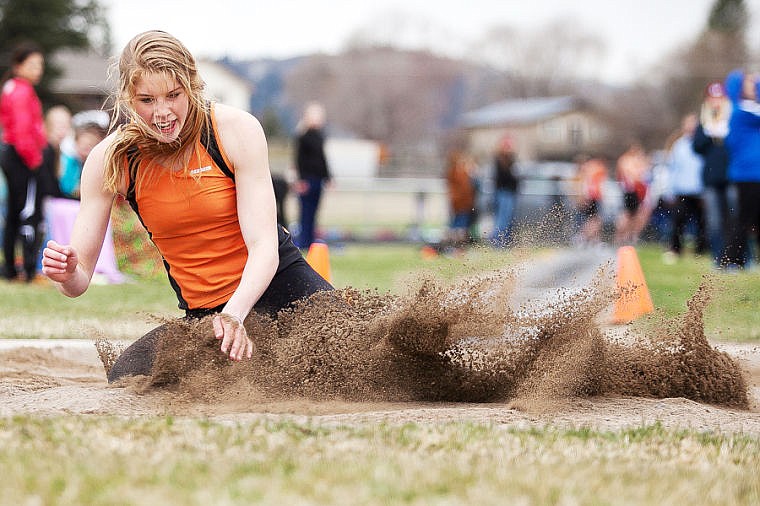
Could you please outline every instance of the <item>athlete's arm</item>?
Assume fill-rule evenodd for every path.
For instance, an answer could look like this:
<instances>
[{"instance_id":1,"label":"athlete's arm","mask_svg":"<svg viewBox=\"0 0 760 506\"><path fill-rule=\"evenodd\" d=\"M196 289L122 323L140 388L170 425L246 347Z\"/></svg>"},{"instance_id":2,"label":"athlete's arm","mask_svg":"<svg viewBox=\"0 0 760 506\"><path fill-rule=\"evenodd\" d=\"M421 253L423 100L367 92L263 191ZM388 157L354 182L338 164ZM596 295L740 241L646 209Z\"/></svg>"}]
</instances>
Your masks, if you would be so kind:
<instances>
[{"instance_id":1,"label":"athlete's arm","mask_svg":"<svg viewBox=\"0 0 760 506\"><path fill-rule=\"evenodd\" d=\"M81 181L81 195L80 208L73 227L70 245L63 245L51 240L43 251L42 268L44 274L55 283L61 292L70 297L77 297L87 290L104 240L110 216L114 195L103 188L103 176L105 152L113 137L109 136L94 148L84 164Z\"/></svg>"},{"instance_id":2,"label":"athlete's arm","mask_svg":"<svg viewBox=\"0 0 760 506\"><path fill-rule=\"evenodd\" d=\"M276 272L279 261L275 197L268 162L267 142L261 125L253 116L241 110L218 104L215 109L220 144L228 157L235 175L238 217L243 238L248 251L248 257L237 288L222 311L241 321L245 318L269 285ZM214 321L215 335L222 340L221 350L237 360L251 357L253 349L251 341L245 336L233 331L242 326L232 324L225 317L216 317Z\"/></svg>"}]
</instances>

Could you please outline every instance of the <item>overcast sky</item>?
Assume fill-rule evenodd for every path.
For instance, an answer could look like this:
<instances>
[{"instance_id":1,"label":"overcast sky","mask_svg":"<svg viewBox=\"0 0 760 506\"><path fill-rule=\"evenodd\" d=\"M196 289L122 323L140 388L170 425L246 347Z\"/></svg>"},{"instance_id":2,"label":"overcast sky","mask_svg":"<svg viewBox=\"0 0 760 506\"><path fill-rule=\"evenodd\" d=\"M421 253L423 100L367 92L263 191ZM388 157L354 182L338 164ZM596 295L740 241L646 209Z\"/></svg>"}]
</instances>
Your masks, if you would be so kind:
<instances>
[{"instance_id":1,"label":"overcast sky","mask_svg":"<svg viewBox=\"0 0 760 506\"><path fill-rule=\"evenodd\" d=\"M587 32L597 35L607 46L606 56L600 63L599 78L615 82L624 82L657 60L661 55L694 38L703 27L714 0L333 0L324 2L299 0L100 0L107 8L116 52L120 51L130 38L141 31L157 28L170 32L184 42L197 57L217 57L226 55L234 58L267 57L281 58L314 52L337 52L351 35L362 29L382 34L402 27L407 44L426 47L453 56L462 56L466 48L494 25L507 25L527 30L561 19L578 24ZM750 44L756 49L760 48L760 0L745 0L752 19Z\"/></svg>"}]
</instances>

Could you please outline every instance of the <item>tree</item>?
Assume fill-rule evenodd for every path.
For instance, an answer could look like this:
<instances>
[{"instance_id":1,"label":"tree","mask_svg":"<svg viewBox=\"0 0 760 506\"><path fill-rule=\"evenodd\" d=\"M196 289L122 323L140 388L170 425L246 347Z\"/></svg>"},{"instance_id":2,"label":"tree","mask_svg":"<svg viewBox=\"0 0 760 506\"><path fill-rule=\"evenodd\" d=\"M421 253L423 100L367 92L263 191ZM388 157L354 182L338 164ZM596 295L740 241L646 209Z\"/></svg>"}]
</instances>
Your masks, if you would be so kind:
<instances>
[{"instance_id":1,"label":"tree","mask_svg":"<svg viewBox=\"0 0 760 506\"><path fill-rule=\"evenodd\" d=\"M694 111L702 100L705 87L710 81L722 81L730 70L746 65L748 54L746 35L748 23L748 14L744 0L716 0L712 7L704 29L693 43L669 56L664 66L668 70L665 91L678 117Z\"/></svg>"},{"instance_id":2,"label":"tree","mask_svg":"<svg viewBox=\"0 0 760 506\"><path fill-rule=\"evenodd\" d=\"M92 48L103 54L110 52L110 29L101 8L96 0L0 0L0 72L4 75L9 67L11 53L15 44L24 41L33 41L41 47L46 56L46 70L44 79L39 88L39 93L44 102L49 95L49 84L60 72L51 61L49 57L62 49L85 49Z\"/></svg>"},{"instance_id":3,"label":"tree","mask_svg":"<svg viewBox=\"0 0 760 506\"><path fill-rule=\"evenodd\" d=\"M580 22L564 19L551 22L535 31L519 30L507 25L497 26L490 30L471 50L471 60L486 64L496 72L489 76L489 87L497 91L501 99L507 97L522 98L572 93L578 83L598 78L598 63L604 52L604 45L599 38L582 28Z\"/></svg>"},{"instance_id":4,"label":"tree","mask_svg":"<svg viewBox=\"0 0 760 506\"><path fill-rule=\"evenodd\" d=\"M748 19L747 9L743 0L717 0L711 9L706 28L696 43L695 50L700 53L704 64L697 70L702 70L703 76L713 79L722 79L732 69L746 64L748 57L747 35Z\"/></svg>"},{"instance_id":5,"label":"tree","mask_svg":"<svg viewBox=\"0 0 760 506\"><path fill-rule=\"evenodd\" d=\"M711 10L708 20L708 29L725 33L745 33L747 26L747 10L743 0L716 0Z\"/></svg>"}]
</instances>

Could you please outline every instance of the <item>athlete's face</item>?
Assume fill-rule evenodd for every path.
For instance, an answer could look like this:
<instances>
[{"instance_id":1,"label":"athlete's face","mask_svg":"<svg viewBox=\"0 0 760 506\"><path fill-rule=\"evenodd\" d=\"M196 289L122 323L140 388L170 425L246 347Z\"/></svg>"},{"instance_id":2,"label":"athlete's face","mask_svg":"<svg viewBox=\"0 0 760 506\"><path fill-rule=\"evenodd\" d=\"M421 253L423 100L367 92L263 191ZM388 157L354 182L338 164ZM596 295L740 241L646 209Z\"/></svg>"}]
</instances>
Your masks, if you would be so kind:
<instances>
[{"instance_id":1,"label":"athlete's face","mask_svg":"<svg viewBox=\"0 0 760 506\"><path fill-rule=\"evenodd\" d=\"M175 79L160 73L145 73L136 83L134 95L132 100L135 111L159 136L162 142L168 143L177 140L187 118L189 103L188 95Z\"/></svg>"}]
</instances>

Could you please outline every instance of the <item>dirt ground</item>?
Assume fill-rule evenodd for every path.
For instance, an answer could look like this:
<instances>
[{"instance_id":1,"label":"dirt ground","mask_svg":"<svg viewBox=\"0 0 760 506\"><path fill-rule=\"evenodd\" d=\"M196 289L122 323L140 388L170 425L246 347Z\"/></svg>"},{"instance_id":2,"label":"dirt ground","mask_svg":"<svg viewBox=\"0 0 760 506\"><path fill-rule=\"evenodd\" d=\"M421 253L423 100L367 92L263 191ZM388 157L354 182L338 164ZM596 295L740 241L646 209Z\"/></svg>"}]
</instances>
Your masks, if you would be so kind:
<instances>
[{"instance_id":1,"label":"dirt ground","mask_svg":"<svg viewBox=\"0 0 760 506\"><path fill-rule=\"evenodd\" d=\"M167 321L158 344L152 373L108 385L105 374L124 344L93 339L61 342L56 340L0 341L0 416L111 415L128 417L166 414L242 422L263 417L289 417L323 423L472 421L517 426L587 427L612 430L660 422L665 427L760 435L760 345L707 342L700 317L709 297L696 293L687 314L676 321L663 322L646 336L631 333L627 327L606 325L611 293L596 268L606 260L604 254L590 261L574 253L552 261L553 268L532 269L553 282L544 287L537 277L500 272L446 286L424 279L404 298L346 290L323 294L274 320L250 316L245 325L258 344L253 360L236 363L227 362L208 333L208 322ZM584 266L585 271L575 270L574 280L546 273L573 271L568 261Z\"/></svg>"},{"instance_id":2,"label":"dirt ground","mask_svg":"<svg viewBox=\"0 0 760 506\"><path fill-rule=\"evenodd\" d=\"M538 426L587 427L612 430L661 422L664 427L690 428L702 431L737 432L760 435L760 345L716 344L717 348L735 358L747 375L752 406L745 410L703 403L681 397L660 399L624 396L602 396L561 400L550 408L536 412L511 406L509 402L470 403L454 402L371 402L316 401L302 398L298 399L253 403L243 406L233 403L175 403L174 392L160 390L139 394L128 388L109 386L93 342L78 341L61 345L47 342L14 343L21 346L0 350L0 416L30 415L45 416L80 414L127 416L174 414L242 422L259 418L285 415L324 423L397 422L427 423L465 420L480 423L506 424L518 427Z\"/></svg>"}]
</instances>

